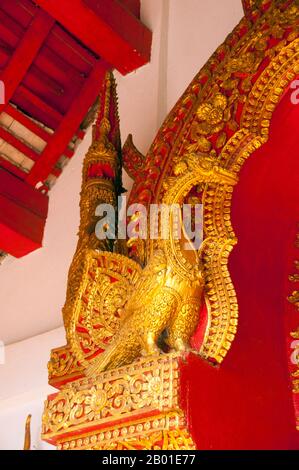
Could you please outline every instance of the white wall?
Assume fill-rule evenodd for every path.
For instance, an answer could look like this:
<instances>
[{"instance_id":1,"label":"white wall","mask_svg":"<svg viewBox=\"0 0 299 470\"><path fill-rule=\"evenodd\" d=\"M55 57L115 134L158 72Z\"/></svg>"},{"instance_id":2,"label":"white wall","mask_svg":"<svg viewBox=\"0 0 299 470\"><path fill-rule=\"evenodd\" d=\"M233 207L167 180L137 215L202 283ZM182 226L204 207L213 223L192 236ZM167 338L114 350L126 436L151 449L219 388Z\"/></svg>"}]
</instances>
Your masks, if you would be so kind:
<instances>
[{"instance_id":1,"label":"white wall","mask_svg":"<svg viewBox=\"0 0 299 470\"><path fill-rule=\"evenodd\" d=\"M41 419L43 408L43 402L48 394L55 392L55 390L47 384L47 363L49 359L50 350L55 347L65 344L65 335L64 328L60 328L6 347L4 351L4 365L0 365L0 449L22 449L24 441L24 430L26 418L28 414L32 414L32 449L38 449L49 448L51 447L41 442L40 436L41 432Z\"/></svg>"},{"instance_id":2,"label":"white wall","mask_svg":"<svg viewBox=\"0 0 299 470\"><path fill-rule=\"evenodd\" d=\"M216 49L239 22L243 15L242 4L242 0L169 0L170 4L169 19L168 50L167 79L167 105L169 110L171 109L199 70L207 61Z\"/></svg>"},{"instance_id":3,"label":"white wall","mask_svg":"<svg viewBox=\"0 0 299 470\"><path fill-rule=\"evenodd\" d=\"M22 448L25 420L28 413L33 413L33 447L44 448L39 438L41 414L44 400L49 390L47 383L47 364L50 349L64 344L64 333L62 327L61 309L65 298L67 271L74 252L79 221L79 194L81 182L81 165L91 139L89 134L50 193L50 210L42 249L20 260L10 258L4 262L0 269L0 291L1 295L0 338L6 345L6 364L0 366L0 449ZM117 74L122 136L124 141L128 133L132 133L137 146L142 152L146 152L167 113L175 103L199 69L242 17L241 0L152 0L142 0L142 20L154 33L151 63L126 77Z\"/></svg>"}]
</instances>

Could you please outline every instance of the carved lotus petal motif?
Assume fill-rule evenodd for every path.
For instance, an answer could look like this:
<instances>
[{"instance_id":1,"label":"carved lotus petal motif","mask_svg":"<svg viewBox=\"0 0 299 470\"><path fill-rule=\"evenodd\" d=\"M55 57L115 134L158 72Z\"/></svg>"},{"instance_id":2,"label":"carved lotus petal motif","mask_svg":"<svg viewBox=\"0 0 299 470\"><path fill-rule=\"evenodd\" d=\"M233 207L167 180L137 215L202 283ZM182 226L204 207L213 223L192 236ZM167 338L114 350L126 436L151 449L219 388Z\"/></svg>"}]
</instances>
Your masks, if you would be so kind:
<instances>
[{"instance_id":1,"label":"carved lotus petal motif","mask_svg":"<svg viewBox=\"0 0 299 470\"><path fill-rule=\"evenodd\" d=\"M224 113L227 107L228 103L227 97L220 93L216 93L211 102L204 103L200 106L197 111L197 117L201 122L197 123L196 130L199 134L203 136L207 136L220 131L223 129L224 125L225 118ZM194 128L193 133L194 135Z\"/></svg>"},{"instance_id":2,"label":"carved lotus petal motif","mask_svg":"<svg viewBox=\"0 0 299 470\"><path fill-rule=\"evenodd\" d=\"M208 103L205 103L200 106L199 107L197 111L197 115L199 119L199 120L204 121L208 120L210 114L213 109L213 105Z\"/></svg>"},{"instance_id":3,"label":"carved lotus petal motif","mask_svg":"<svg viewBox=\"0 0 299 470\"><path fill-rule=\"evenodd\" d=\"M213 99L213 102L214 108L224 111L224 110L227 106L227 100L226 96L220 93L217 93Z\"/></svg>"},{"instance_id":4,"label":"carved lotus petal motif","mask_svg":"<svg viewBox=\"0 0 299 470\"><path fill-rule=\"evenodd\" d=\"M221 109L219 108L214 108L211 112L209 120L210 120L211 124L215 125L220 123L223 117L223 113Z\"/></svg>"}]
</instances>

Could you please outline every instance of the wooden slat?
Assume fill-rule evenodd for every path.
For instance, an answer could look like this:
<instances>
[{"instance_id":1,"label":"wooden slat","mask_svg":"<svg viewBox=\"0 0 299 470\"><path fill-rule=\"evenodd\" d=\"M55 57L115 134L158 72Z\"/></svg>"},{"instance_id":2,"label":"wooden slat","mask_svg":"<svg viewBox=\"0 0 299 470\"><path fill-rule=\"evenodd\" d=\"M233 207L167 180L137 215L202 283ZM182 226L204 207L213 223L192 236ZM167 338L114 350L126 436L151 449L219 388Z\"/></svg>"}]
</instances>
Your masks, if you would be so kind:
<instances>
[{"instance_id":1,"label":"wooden slat","mask_svg":"<svg viewBox=\"0 0 299 470\"><path fill-rule=\"evenodd\" d=\"M75 94L78 90L84 80L83 78L79 76L80 80L80 85L76 82L75 77L73 83L73 76L70 75L67 83L68 87L66 88L64 84L59 83L56 79L48 75L46 63L44 63L44 70L37 66L36 67L36 61L31 66L25 77L23 78L22 85L29 89L33 94L38 96L49 105L56 109L56 104L61 108L66 105L64 102L70 100L70 93ZM3 62L7 63L10 57L11 53L0 45L0 50L1 54L0 59Z\"/></svg>"},{"instance_id":2,"label":"wooden slat","mask_svg":"<svg viewBox=\"0 0 299 470\"><path fill-rule=\"evenodd\" d=\"M5 112L11 116L11 117L17 121L36 135L46 142L47 142L51 139L52 135L29 118L13 106L9 104L6 109Z\"/></svg>"},{"instance_id":3,"label":"wooden slat","mask_svg":"<svg viewBox=\"0 0 299 470\"><path fill-rule=\"evenodd\" d=\"M40 48L50 31L54 23L54 19L42 11L39 11L24 35L18 47L15 51L10 61L5 69L1 74L0 79L5 83L5 95L6 103L8 103L12 97L17 87L22 80ZM0 105L0 113L5 109L5 105Z\"/></svg>"},{"instance_id":4,"label":"wooden slat","mask_svg":"<svg viewBox=\"0 0 299 470\"><path fill-rule=\"evenodd\" d=\"M34 186L38 183L45 180L77 131L89 108L95 101L98 95L102 81L109 66L104 62L99 60L93 70L89 77L86 81L79 95L72 105L60 124L51 140L30 172L26 179L28 183Z\"/></svg>"},{"instance_id":5,"label":"wooden slat","mask_svg":"<svg viewBox=\"0 0 299 470\"><path fill-rule=\"evenodd\" d=\"M7 130L0 126L0 137L4 140L9 144L34 161L37 161L39 158L39 154L32 149L24 143L19 140L12 134L7 131Z\"/></svg>"}]
</instances>

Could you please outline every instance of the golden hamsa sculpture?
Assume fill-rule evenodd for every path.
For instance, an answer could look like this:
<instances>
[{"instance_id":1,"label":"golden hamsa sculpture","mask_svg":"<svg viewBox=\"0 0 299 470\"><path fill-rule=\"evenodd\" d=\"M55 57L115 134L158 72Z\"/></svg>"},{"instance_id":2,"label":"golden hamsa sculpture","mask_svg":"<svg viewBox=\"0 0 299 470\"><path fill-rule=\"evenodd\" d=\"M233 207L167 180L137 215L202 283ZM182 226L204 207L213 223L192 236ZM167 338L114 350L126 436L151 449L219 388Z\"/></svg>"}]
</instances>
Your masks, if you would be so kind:
<instances>
[{"instance_id":1,"label":"golden hamsa sculpture","mask_svg":"<svg viewBox=\"0 0 299 470\"><path fill-rule=\"evenodd\" d=\"M100 410L110 401L104 385L116 375L127 381L139 370L150 376L147 388L159 383L159 375L149 372L169 361L168 368L176 368L180 356L191 350L213 364L220 364L229 350L237 332L238 304L228 267L229 255L237 241L231 223L231 200L244 161L267 140L272 115L282 95L299 72L298 13L297 1L245 2L246 15L194 79L163 124L146 157L136 149L130 136L121 149L115 82L111 73L107 73L101 92L97 120L93 130L93 141L84 161L81 201L81 219L78 245L69 272L66 302L63 311L68 346L53 350L49 366L50 383L61 389L57 397L46 402L43 431L44 438L63 448L131 448L126 433L126 445L120 444L116 425L101 435L101 445L93 435L94 443L66 439L66 430L79 429L86 431L87 421L96 419L97 407L91 408L90 400L95 400ZM174 235L176 213L170 212L170 232L168 237L154 240L135 237L125 240L99 240L95 233L97 221L96 208L102 203L117 207L117 200L122 192L122 168L135 180L128 202L149 208L152 203L182 208L184 204L203 204L203 243L194 249L183 228L181 240ZM194 448L182 416L175 415L172 425L165 428L165 413L176 413L172 407L159 404L164 425L141 429L134 442L141 442L145 432L171 432L181 430L172 448ZM79 418L67 417L66 407L78 406L73 399L79 392L88 398L88 411ZM203 315L205 331L199 348L194 349L190 342ZM109 405L109 413L118 419L123 411ZM150 404L138 401L139 413ZM126 405L124 409L131 417L137 412ZM101 415L99 426L104 426L108 418ZM116 433L113 441L111 429Z\"/></svg>"}]
</instances>

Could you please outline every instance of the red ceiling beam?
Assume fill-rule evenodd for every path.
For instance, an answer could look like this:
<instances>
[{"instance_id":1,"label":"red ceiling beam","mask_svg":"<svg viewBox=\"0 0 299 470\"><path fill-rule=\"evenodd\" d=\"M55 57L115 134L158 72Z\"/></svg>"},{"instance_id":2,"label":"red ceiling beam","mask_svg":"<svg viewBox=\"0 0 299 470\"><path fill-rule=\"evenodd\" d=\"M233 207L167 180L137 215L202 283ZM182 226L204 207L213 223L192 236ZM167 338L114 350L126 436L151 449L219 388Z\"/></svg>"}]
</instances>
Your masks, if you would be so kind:
<instances>
[{"instance_id":1,"label":"red ceiling beam","mask_svg":"<svg viewBox=\"0 0 299 470\"><path fill-rule=\"evenodd\" d=\"M83 86L79 95L74 101L64 117L52 138L27 177L25 181L34 186L40 182L44 182L65 150L68 144L76 133L88 110L94 103L99 93L100 87L108 67L101 59L96 64L90 75Z\"/></svg>"},{"instance_id":2,"label":"red ceiling beam","mask_svg":"<svg viewBox=\"0 0 299 470\"><path fill-rule=\"evenodd\" d=\"M48 197L33 188L29 185L2 169L0 169L0 246L2 250L18 258L23 256L41 247L46 219L48 211Z\"/></svg>"},{"instance_id":3,"label":"red ceiling beam","mask_svg":"<svg viewBox=\"0 0 299 470\"><path fill-rule=\"evenodd\" d=\"M40 98L23 85L20 85L17 90L14 96L13 102L22 108L22 102L29 103L34 108L40 111L41 115L46 115L47 119L47 126L55 130L63 118L63 114L62 114L51 106L46 103ZM37 118L41 121L42 121L42 118Z\"/></svg>"},{"instance_id":4,"label":"red ceiling beam","mask_svg":"<svg viewBox=\"0 0 299 470\"><path fill-rule=\"evenodd\" d=\"M27 71L31 65L36 55L50 31L55 21L49 15L42 11L38 11L31 24L24 35L19 45L15 51L10 61L4 71L0 75L0 79L4 82L5 88L5 102L8 103L11 99L16 89L24 77ZM0 105L0 113L3 111L6 105Z\"/></svg>"},{"instance_id":5,"label":"red ceiling beam","mask_svg":"<svg viewBox=\"0 0 299 470\"><path fill-rule=\"evenodd\" d=\"M140 0L119 0L119 4L120 3L127 9L133 13L135 17L140 18Z\"/></svg>"},{"instance_id":6,"label":"red ceiling beam","mask_svg":"<svg viewBox=\"0 0 299 470\"><path fill-rule=\"evenodd\" d=\"M149 62L150 58L152 35L151 31L145 26L120 3L116 0L72 0L71 5L69 0L34 0L38 4L65 27L69 31L99 56L103 58L114 67L118 69L122 74L126 74Z\"/></svg>"},{"instance_id":7,"label":"red ceiling beam","mask_svg":"<svg viewBox=\"0 0 299 470\"><path fill-rule=\"evenodd\" d=\"M17 166L6 159L0 154L0 173L1 171L1 170L5 170L11 174L12 175L16 176L18 179L23 181L25 179L26 173ZM1 245L0 247L1 249Z\"/></svg>"}]
</instances>

